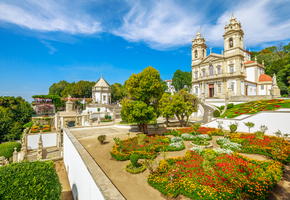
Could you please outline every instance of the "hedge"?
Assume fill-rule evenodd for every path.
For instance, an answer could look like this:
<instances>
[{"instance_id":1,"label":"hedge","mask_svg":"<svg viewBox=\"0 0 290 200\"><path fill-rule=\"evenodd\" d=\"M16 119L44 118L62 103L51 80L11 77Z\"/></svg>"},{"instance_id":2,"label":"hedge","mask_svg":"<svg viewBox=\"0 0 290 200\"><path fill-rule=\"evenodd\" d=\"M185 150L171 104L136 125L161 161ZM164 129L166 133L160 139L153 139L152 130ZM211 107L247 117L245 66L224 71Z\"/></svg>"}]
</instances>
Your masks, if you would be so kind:
<instances>
[{"instance_id":1,"label":"hedge","mask_svg":"<svg viewBox=\"0 0 290 200\"><path fill-rule=\"evenodd\" d=\"M53 167L53 161L34 161L36 162L22 161L24 162L14 163L0 167L0 198L3 199L48 199L61 200L62 188L57 174Z\"/></svg>"},{"instance_id":2,"label":"hedge","mask_svg":"<svg viewBox=\"0 0 290 200\"><path fill-rule=\"evenodd\" d=\"M6 142L8 143L4 143L0 144L0 157L3 156L6 158L8 158L12 157L14 150L15 147L17 147L17 151L20 151L21 147L21 144L16 142Z\"/></svg>"}]
</instances>

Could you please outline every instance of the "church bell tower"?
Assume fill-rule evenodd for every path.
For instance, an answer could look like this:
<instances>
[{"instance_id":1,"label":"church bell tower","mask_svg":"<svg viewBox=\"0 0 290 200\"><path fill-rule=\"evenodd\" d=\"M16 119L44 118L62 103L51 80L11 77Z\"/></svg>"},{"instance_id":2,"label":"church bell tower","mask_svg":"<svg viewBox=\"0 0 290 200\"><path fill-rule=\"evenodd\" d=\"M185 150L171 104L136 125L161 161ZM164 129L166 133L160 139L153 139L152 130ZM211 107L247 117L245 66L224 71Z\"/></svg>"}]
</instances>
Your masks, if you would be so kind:
<instances>
[{"instance_id":1,"label":"church bell tower","mask_svg":"<svg viewBox=\"0 0 290 200\"><path fill-rule=\"evenodd\" d=\"M199 30L198 31L196 37L197 38L193 38L192 43L191 51L192 55L192 66L194 63L195 65L197 61L201 61L206 57L207 53L207 47L205 43L205 39L201 37Z\"/></svg>"},{"instance_id":2,"label":"church bell tower","mask_svg":"<svg viewBox=\"0 0 290 200\"><path fill-rule=\"evenodd\" d=\"M229 25L228 26L226 22L225 29L225 34L223 35L224 39L224 49L225 55L240 54L238 53L243 54L243 37L244 33L242 29L241 23L237 21L233 14L232 15ZM240 51L241 49L242 51L242 52Z\"/></svg>"}]
</instances>

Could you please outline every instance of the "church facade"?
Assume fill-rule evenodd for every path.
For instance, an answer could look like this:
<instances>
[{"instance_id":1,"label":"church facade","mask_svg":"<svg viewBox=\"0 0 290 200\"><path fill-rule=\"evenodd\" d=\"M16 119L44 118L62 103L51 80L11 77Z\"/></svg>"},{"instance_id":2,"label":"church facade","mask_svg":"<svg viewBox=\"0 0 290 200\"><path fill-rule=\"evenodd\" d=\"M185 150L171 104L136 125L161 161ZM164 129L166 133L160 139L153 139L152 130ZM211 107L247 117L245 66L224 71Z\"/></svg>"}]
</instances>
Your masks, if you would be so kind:
<instances>
[{"instance_id":1,"label":"church facade","mask_svg":"<svg viewBox=\"0 0 290 200\"><path fill-rule=\"evenodd\" d=\"M221 54L211 53L207 56L207 46L203 37L202 39L200 32L197 33L196 38L193 38L191 50L192 56L192 62L191 66L192 70L192 93L200 97L204 96L204 97L209 98L213 97L220 98L226 98L226 96L243 96L266 95L271 95L272 78L264 73L265 71L264 63L258 63L255 57L255 61L251 61L251 52L244 48L243 43L243 39L244 33L240 22L237 22L236 18L232 15L230 23L225 25L225 32L223 36L224 40L224 50Z\"/></svg>"},{"instance_id":2,"label":"church facade","mask_svg":"<svg viewBox=\"0 0 290 200\"><path fill-rule=\"evenodd\" d=\"M95 85L95 86L92 87L92 94L93 104L97 103L106 104L111 104L111 89L109 84L103 79L103 75L101 75L101 79L99 79Z\"/></svg>"}]
</instances>

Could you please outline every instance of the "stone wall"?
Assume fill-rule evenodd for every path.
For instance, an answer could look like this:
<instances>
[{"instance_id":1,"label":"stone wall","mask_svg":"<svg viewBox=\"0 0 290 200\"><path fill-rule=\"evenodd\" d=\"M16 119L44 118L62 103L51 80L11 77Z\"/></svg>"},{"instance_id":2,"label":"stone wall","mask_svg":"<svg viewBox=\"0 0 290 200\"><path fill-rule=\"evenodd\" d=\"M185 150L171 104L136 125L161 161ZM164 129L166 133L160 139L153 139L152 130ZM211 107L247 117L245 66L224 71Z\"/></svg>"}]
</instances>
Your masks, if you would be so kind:
<instances>
[{"instance_id":1,"label":"stone wall","mask_svg":"<svg viewBox=\"0 0 290 200\"><path fill-rule=\"evenodd\" d=\"M261 100L272 99L272 96L270 95L256 95L254 96L232 96L230 97L230 101L241 102L248 102L252 101Z\"/></svg>"}]
</instances>

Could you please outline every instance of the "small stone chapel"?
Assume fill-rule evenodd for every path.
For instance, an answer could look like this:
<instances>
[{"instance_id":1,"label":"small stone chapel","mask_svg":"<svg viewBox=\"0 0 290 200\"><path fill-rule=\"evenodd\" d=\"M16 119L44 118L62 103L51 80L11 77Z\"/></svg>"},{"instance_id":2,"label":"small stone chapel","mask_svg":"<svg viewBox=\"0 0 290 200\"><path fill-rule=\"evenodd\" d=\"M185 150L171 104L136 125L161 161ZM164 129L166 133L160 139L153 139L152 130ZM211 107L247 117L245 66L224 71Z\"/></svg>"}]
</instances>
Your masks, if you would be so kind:
<instances>
[{"instance_id":1,"label":"small stone chapel","mask_svg":"<svg viewBox=\"0 0 290 200\"><path fill-rule=\"evenodd\" d=\"M101 75L101 79L98 80L95 86L93 86L92 91L92 95L93 103L110 104L111 104L111 90L110 85L105 81L107 80L103 79L103 75Z\"/></svg>"}]
</instances>

